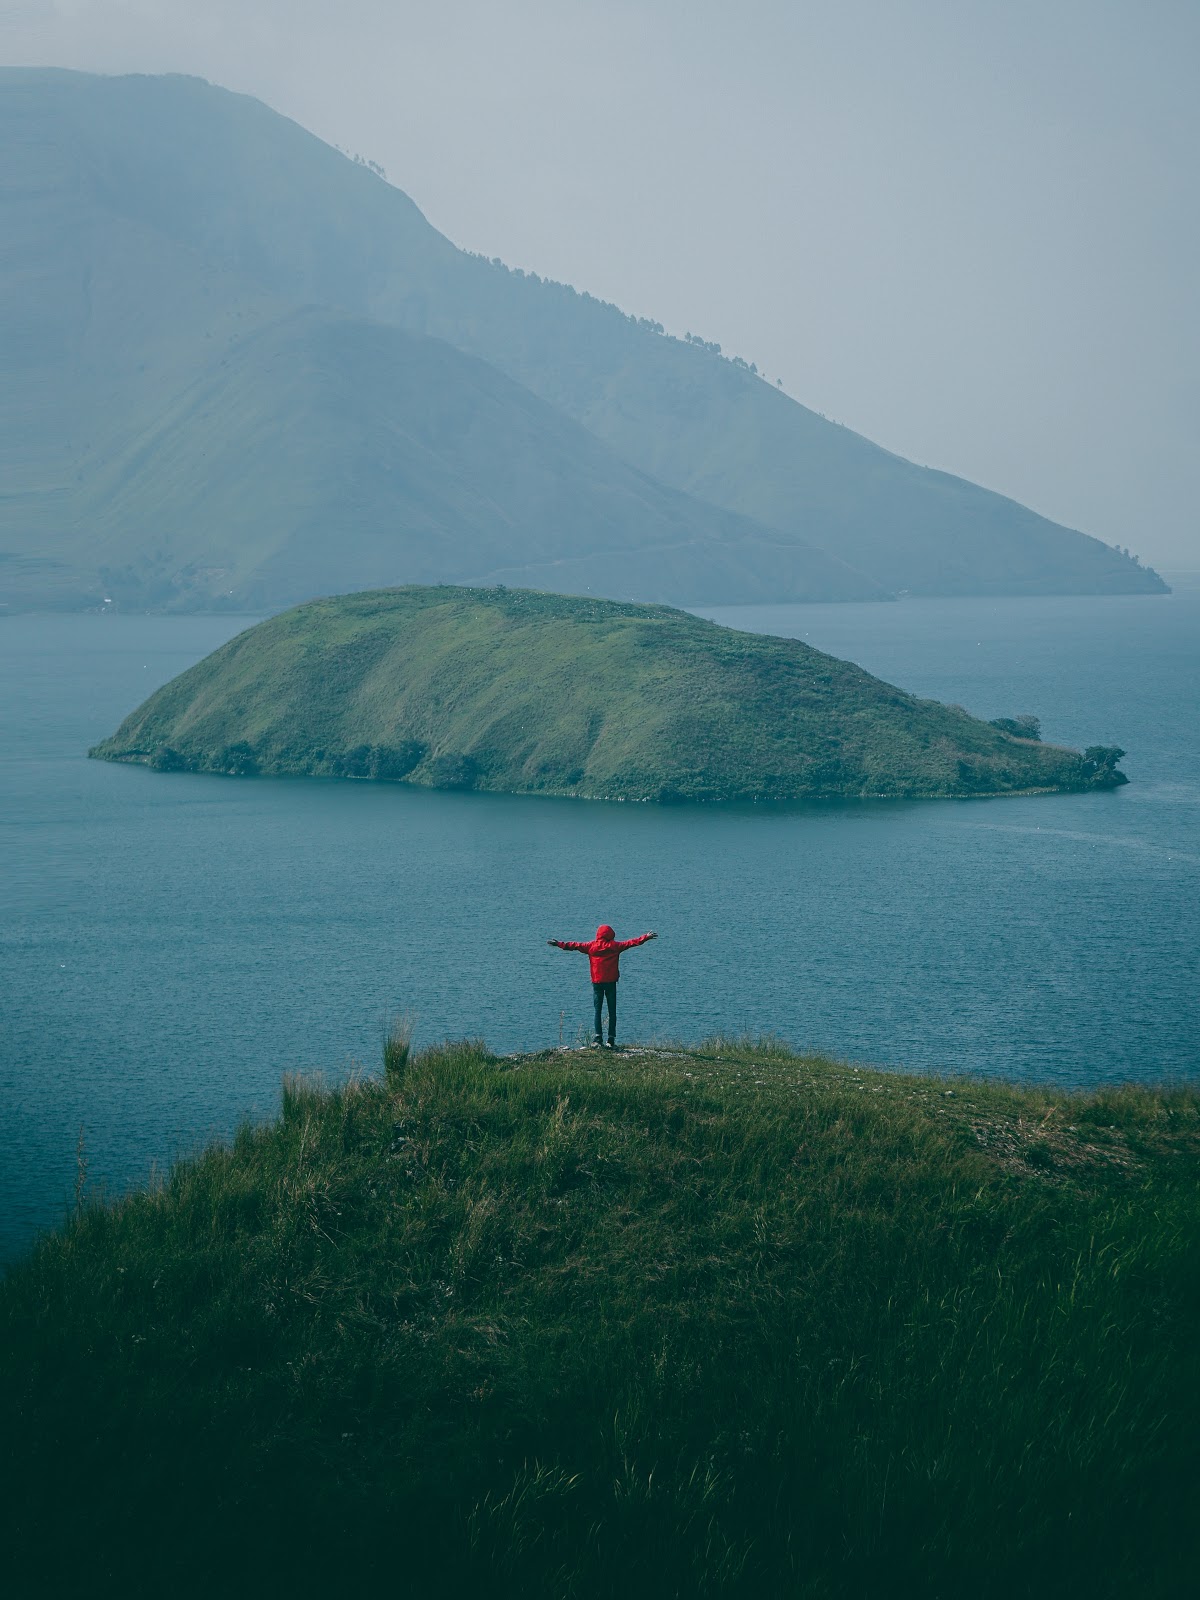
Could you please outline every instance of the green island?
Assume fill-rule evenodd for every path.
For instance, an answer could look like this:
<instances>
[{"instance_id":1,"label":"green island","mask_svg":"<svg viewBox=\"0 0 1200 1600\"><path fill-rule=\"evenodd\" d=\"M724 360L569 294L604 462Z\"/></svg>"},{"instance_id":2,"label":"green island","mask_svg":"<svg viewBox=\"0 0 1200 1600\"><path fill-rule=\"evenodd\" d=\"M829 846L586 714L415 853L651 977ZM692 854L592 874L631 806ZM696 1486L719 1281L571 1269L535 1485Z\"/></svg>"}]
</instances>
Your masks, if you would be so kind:
<instances>
[{"instance_id":1,"label":"green island","mask_svg":"<svg viewBox=\"0 0 1200 1600\"><path fill-rule=\"evenodd\" d=\"M1189 1593L1200 1551L1195 1499L1200 1382L1194 1335L1200 1304L1200 1093L1115 1087L1086 1094L875 1071L792 1053L770 1039L496 1058L481 1043L442 1044L414 1054L397 1034L385 1045L385 1071L333 1085L285 1081L281 1116L178 1164L160 1182L108 1205L87 1197L0 1285L0 1435L5 1441L6 1574L13 1594L143 1593L150 1573L171 1594L391 1593L416 1596L695 1596L1152 1597Z\"/></svg>"},{"instance_id":2,"label":"green island","mask_svg":"<svg viewBox=\"0 0 1200 1600\"><path fill-rule=\"evenodd\" d=\"M270 776L305 775L400 781L434 787L639 801L785 800L866 797L938 797L1077 790L1124 783L1116 748L1093 746L1082 754L1020 735L1022 722L993 726L958 708L916 697L799 641L736 631L675 609L514 589L411 586L315 600L253 626L157 691L90 754L170 770Z\"/></svg>"}]
</instances>

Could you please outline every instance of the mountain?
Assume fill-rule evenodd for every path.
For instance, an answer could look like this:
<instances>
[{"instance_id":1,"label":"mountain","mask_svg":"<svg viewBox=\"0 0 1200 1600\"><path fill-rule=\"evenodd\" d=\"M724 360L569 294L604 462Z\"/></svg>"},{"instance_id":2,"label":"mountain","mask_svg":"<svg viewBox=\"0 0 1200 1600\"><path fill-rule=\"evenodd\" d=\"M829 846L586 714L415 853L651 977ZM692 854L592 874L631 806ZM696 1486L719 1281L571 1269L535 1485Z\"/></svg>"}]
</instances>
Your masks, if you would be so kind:
<instances>
[{"instance_id":1,"label":"mountain","mask_svg":"<svg viewBox=\"0 0 1200 1600\"><path fill-rule=\"evenodd\" d=\"M411 587L316 601L268 619L238 636L150 696L93 755L174 770L374 778L440 787L626 800L701 800L964 795L1105 786L1125 781L1109 764L1010 735L957 709L912 696L798 641L735 631L676 610L502 588Z\"/></svg>"},{"instance_id":2,"label":"mountain","mask_svg":"<svg viewBox=\"0 0 1200 1600\"><path fill-rule=\"evenodd\" d=\"M789 592L860 597L865 583L820 551L803 552L735 514L691 500L633 469L582 428L494 369L439 342L316 308L283 313L237 333L219 357L201 361L181 390L160 383L131 439L116 431L90 444L69 495L74 537L56 544L85 584L90 560L107 595L124 606L274 610L346 585L367 589L396 581L520 582L702 602L707 595L735 593L748 601L769 598L767 571ZM63 500L56 496L40 509L57 513ZM113 405L112 416L127 417L133 408Z\"/></svg>"},{"instance_id":3,"label":"mountain","mask_svg":"<svg viewBox=\"0 0 1200 1600\"><path fill-rule=\"evenodd\" d=\"M81 136L19 73L3 94L4 228L0 259L2 465L0 596L10 604L91 605L108 596L128 607L277 609L319 592L408 581L521 582L700 602L714 598L768 599L775 592L841 598L878 597L881 587L823 552L787 541L744 517L669 489L626 462L583 427L487 363L434 339L264 289L220 248L204 248L113 202L131 187L95 154L113 145L98 127ZM108 83L65 75L68 88Z\"/></svg>"},{"instance_id":4,"label":"mountain","mask_svg":"<svg viewBox=\"0 0 1200 1600\"><path fill-rule=\"evenodd\" d=\"M103 590L127 605L276 606L320 590L424 579L482 582L502 573L518 581L680 602L876 598L892 593L1114 592L1163 588L1157 576L1097 541L959 479L917 467L816 416L742 367L590 298L455 249L400 191L259 103L192 79L0 71L0 331L6 350L0 405L6 420L0 498L0 597L11 603L94 603Z\"/></svg>"}]
</instances>

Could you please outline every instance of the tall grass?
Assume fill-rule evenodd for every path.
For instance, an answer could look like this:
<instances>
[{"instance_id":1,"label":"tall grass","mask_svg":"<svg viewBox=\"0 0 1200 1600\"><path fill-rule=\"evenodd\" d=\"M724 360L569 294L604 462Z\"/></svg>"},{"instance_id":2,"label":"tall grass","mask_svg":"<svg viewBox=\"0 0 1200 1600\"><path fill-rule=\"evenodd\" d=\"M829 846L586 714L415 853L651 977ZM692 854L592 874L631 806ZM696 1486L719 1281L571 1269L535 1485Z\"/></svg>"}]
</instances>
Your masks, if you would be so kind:
<instances>
[{"instance_id":1,"label":"tall grass","mask_svg":"<svg viewBox=\"0 0 1200 1600\"><path fill-rule=\"evenodd\" d=\"M719 1041L680 1055L495 1059L477 1042L411 1053L401 1071L333 1090L289 1082L279 1121L175 1168L159 1191L83 1210L11 1275L0 1297L0 1425L13 1470L2 1494L11 1574L40 1594L80 1582L131 1592L152 1573L176 1592L325 1592L355 1584L408 1595L637 1596L1175 1596L1195 1573L1200 1374L1193 1347L1200 1292L1197 1095L1132 1092L1080 1097L882 1074L791 1055L775 1041Z\"/></svg>"},{"instance_id":2,"label":"tall grass","mask_svg":"<svg viewBox=\"0 0 1200 1600\"><path fill-rule=\"evenodd\" d=\"M387 1022L382 1050L385 1081L391 1088L396 1088L410 1061L413 1035L413 1020L409 1014L403 1012L392 1016Z\"/></svg>"}]
</instances>

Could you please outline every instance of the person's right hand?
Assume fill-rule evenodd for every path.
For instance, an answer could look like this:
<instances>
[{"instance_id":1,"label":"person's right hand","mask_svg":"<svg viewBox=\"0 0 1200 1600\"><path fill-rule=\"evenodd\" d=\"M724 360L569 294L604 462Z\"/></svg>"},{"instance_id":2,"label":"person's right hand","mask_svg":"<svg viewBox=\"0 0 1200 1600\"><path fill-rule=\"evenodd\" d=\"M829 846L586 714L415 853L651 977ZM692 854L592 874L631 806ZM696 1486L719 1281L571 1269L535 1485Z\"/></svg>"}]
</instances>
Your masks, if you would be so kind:
<instances>
[{"instance_id":1,"label":"person's right hand","mask_svg":"<svg viewBox=\"0 0 1200 1600\"><path fill-rule=\"evenodd\" d=\"M647 940L652 940L658 938L658 934L655 932L650 932L647 936Z\"/></svg>"}]
</instances>

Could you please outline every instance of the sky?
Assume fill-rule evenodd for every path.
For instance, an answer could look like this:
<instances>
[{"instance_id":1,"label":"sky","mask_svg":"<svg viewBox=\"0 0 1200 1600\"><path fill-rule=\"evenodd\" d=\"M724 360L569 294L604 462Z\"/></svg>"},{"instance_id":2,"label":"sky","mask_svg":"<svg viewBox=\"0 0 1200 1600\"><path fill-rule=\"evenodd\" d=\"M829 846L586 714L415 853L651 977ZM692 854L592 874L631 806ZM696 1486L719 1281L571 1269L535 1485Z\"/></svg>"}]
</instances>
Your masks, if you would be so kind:
<instances>
[{"instance_id":1,"label":"sky","mask_svg":"<svg viewBox=\"0 0 1200 1600\"><path fill-rule=\"evenodd\" d=\"M188 72L257 96L327 140L375 161L456 244L565 282L755 362L797 399L917 462L959 473L1170 570L1200 566L1200 0L573 0L0 0L0 62L108 71Z\"/></svg>"}]
</instances>

